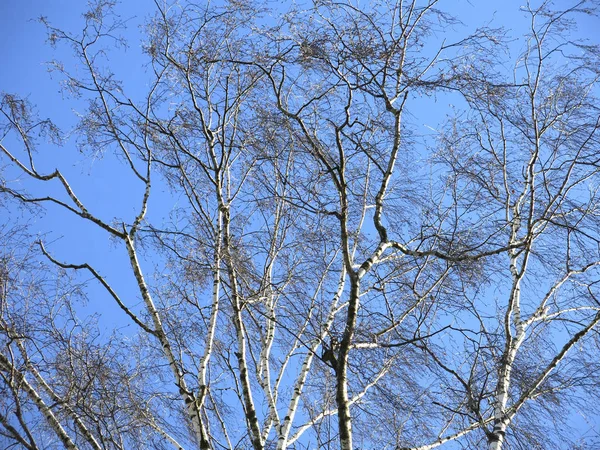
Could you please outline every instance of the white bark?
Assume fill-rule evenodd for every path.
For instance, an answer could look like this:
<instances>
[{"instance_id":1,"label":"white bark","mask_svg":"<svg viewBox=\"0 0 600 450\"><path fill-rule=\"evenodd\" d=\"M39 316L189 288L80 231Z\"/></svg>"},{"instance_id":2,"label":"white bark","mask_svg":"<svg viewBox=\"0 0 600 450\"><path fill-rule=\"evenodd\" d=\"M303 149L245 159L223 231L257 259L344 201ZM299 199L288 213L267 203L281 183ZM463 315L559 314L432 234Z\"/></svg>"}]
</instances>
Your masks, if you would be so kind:
<instances>
[{"instance_id":1,"label":"white bark","mask_svg":"<svg viewBox=\"0 0 600 450\"><path fill-rule=\"evenodd\" d=\"M288 439L287 444L290 445L299 439L304 432L313 426L325 417L330 416L336 413L337 409L330 409L322 412L313 417L310 422L304 424L297 429L296 433ZM370 389L377 384L384 375L388 372L390 365L388 364L375 376L373 380L366 385L364 387L361 391L349 400L348 405L351 406L358 402L367 394Z\"/></svg>"},{"instance_id":2,"label":"white bark","mask_svg":"<svg viewBox=\"0 0 600 450\"><path fill-rule=\"evenodd\" d=\"M175 438L168 433L162 428L155 423L151 421L150 426L155 430L167 441L177 450L185 450L178 442Z\"/></svg>"},{"instance_id":3,"label":"white bark","mask_svg":"<svg viewBox=\"0 0 600 450\"><path fill-rule=\"evenodd\" d=\"M204 353L200 362L198 373L199 390L197 402L198 408L201 412L208 392L207 377L208 366L212 353L215 335L217 327L217 318L219 313L220 301L221 271L220 273L221 257L222 225L222 213L219 209L217 220L217 234L215 237L215 247L213 277L213 286L211 311L205 344Z\"/></svg>"},{"instance_id":4,"label":"white bark","mask_svg":"<svg viewBox=\"0 0 600 450\"><path fill-rule=\"evenodd\" d=\"M163 352L166 357L173 375L180 394L183 399L196 436L202 448L210 448L202 420L200 412L197 407L195 398L192 392L188 388L179 364L173 353L170 343L162 325L162 321L151 296L145 280L138 260L133 241L129 235L126 235L125 240L126 246L130 261L142 298L151 317L153 322L156 335L162 347Z\"/></svg>"},{"instance_id":5,"label":"white bark","mask_svg":"<svg viewBox=\"0 0 600 450\"><path fill-rule=\"evenodd\" d=\"M424 445L415 447L402 447L395 450L432 450L439 447L448 442L459 439L459 438L468 434L475 430L477 430L491 422L492 422L493 418L490 418L482 423L480 422L476 422L467 427L460 431L444 437L441 437L429 444Z\"/></svg>"},{"instance_id":6,"label":"white bark","mask_svg":"<svg viewBox=\"0 0 600 450\"><path fill-rule=\"evenodd\" d=\"M236 333L237 341L237 350L236 354L238 365L239 375L244 405L244 412L250 433L250 437L254 450L262 450L263 446L262 436L254 402L249 375L247 360L247 346L243 320L242 307L243 309L242 300L239 296L237 274L232 259L231 244L231 236L229 228L230 223L229 212L229 207L222 204L224 229L224 250L226 257L226 261L227 269L231 291L231 298L233 310L233 322Z\"/></svg>"},{"instance_id":7,"label":"white bark","mask_svg":"<svg viewBox=\"0 0 600 450\"><path fill-rule=\"evenodd\" d=\"M282 450L286 449L288 445L299 438L301 433L297 433L293 440L289 440L289 436L306 381L308 377L312 363L318 349L329 332L335 318L339 301L344 290L346 279L346 271L342 270L338 284L338 287L331 304L327 318L322 328L319 338L313 340L308 352L305 357L294 387L293 393L289 403L288 410L282 425L280 427L277 445L277 450Z\"/></svg>"},{"instance_id":8,"label":"white bark","mask_svg":"<svg viewBox=\"0 0 600 450\"><path fill-rule=\"evenodd\" d=\"M91 447L96 450L102 450L102 448L95 437L84 423L81 418L66 401L63 401L50 386L35 367L31 364L28 364L27 369L34 377L37 382L52 401L55 404L61 405L62 408L66 411L86 440ZM19 341L18 344L23 353L22 345Z\"/></svg>"},{"instance_id":9,"label":"white bark","mask_svg":"<svg viewBox=\"0 0 600 450\"><path fill-rule=\"evenodd\" d=\"M510 322L506 325L507 334L507 343L499 371L494 410L494 425L490 439L490 450L500 450L503 444L508 424L506 414L506 406L508 401L513 365L516 355L525 337L525 328L523 323L520 319L520 280L515 270L515 277L511 299L506 321L510 321L511 315L511 308L516 330L514 337L510 332Z\"/></svg>"},{"instance_id":10,"label":"white bark","mask_svg":"<svg viewBox=\"0 0 600 450\"><path fill-rule=\"evenodd\" d=\"M2 369L16 379L20 386L34 403L50 427L55 433L67 450L77 450L77 447L52 410L46 403L34 387L32 386L24 375L12 365L11 361L4 355L0 352L0 371Z\"/></svg>"}]
</instances>

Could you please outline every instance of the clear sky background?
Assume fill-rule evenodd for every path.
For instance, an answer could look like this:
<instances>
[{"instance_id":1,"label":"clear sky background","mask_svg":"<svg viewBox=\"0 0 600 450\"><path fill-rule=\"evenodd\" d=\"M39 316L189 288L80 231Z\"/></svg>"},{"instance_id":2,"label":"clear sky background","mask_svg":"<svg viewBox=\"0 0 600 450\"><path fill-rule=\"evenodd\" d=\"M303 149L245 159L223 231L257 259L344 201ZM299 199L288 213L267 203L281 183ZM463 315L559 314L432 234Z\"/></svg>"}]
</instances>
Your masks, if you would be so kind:
<instances>
[{"instance_id":1,"label":"clear sky background","mask_svg":"<svg viewBox=\"0 0 600 450\"><path fill-rule=\"evenodd\" d=\"M0 91L27 97L36 108L40 119L51 118L66 134L77 123L78 113L84 111L86 103L69 96L61 91L61 75L49 71L51 60L58 60L73 65L70 49L64 44L53 48L48 44L46 29L37 18L45 15L53 26L78 33L82 26L82 15L86 7L86 1L45 1L35 0L0 2L0 58L2 65L0 72ZM109 223L115 218L130 224L137 213L143 186L132 179L130 171L108 154L102 156L79 152L75 137L69 136L62 148L49 144L38 146L37 165L40 172L51 172L57 167L65 174L76 193L91 212ZM89 262L105 276L124 298L137 293L125 250L112 244L108 233L60 208L51 206L33 224L34 231L43 235L50 251L59 259L73 263ZM122 3L117 10L128 23L128 29L122 33L129 41L129 48L113 51L106 63L124 83L131 96L144 94L146 87L141 49L141 27L154 8L152 1ZM102 323L112 329L114 324L128 324L128 320L100 286L92 282L88 290L92 301L88 312L100 312ZM50 191L64 197L57 180L47 183L34 183L21 176L17 171L5 172L5 177L12 180L23 179L22 187L42 195ZM159 188L153 191L149 217L166 216L173 205L174 199L161 196L167 190ZM19 209L12 207L10 221L21 220ZM143 268L151 275L152 256ZM17 143L9 138L4 142L14 149Z\"/></svg>"},{"instance_id":2,"label":"clear sky background","mask_svg":"<svg viewBox=\"0 0 600 450\"><path fill-rule=\"evenodd\" d=\"M40 118L50 118L67 133L77 122L77 113L84 111L86 104L60 92L61 75L48 72L50 60L58 60L73 65L70 50L65 44L53 48L48 44L45 27L37 19L41 16L46 16L53 26L76 33L82 28L82 15L86 8L86 2L81 0L2 0L0 6L0 91L28 98L36 107ZM75 139L72 135L62 147L43 145L39 146L38 170L51 172L57 167L66 174L75 191L94 214L109 222L114 218L131 223L138 207L142 192L141 183L136 183L124 165L108 155L101 157L78 151ZM53 232L45 235L47 241L59 240L49 247L58 258L75 263L89 261L116 286L133 294L134 281L128 269L127 255L123 249L112 246L106 233L65 211L50 206L45 214L36 221L34 228L40 233ZM122 32L129 45L127 49L112 51L106 63L124 83L125 91L133 98L144 93L148 85L144 78L146 58L141 54L142 26L154 11L154 2L150 0L137 0L120 2L116 8L122 19L127 20L128 28ZM519 36L527 25L526 15L520 11L522 0L510 0L499 2L484 0L441 0L437 7L457 16L465 25L435 39L451 41L463 37L481 26L504 26L508 35ZM428 98L421 97L409 105L409 111L421 128L416 131L431 135L450 112L450 106L460 102L459 96L447 94ZM149 207L149 218L160 222L167 217L177 199L170 196L164 187L156 186L156 179ZM41 194L51 187L53 192L59 192L57 179L50 184L32 183L14 171L5 176L9 179L21 178L26 188ZM597 31L592 20L581 22L580 32L583 36ZM523 48L523 40L516 41L513 50L516 56ZM284 8L291 2L274 2ZM4 142L17 144L9 139Z\"/></svg>"},{"instance_id":3,"label":"clear sky background","mask_svg":"<svg viewBox=\"0 0 600 450\"><path fill-rule=\"evenodd\" d=\"M85 105L75 99L67 98L60 91L60 76L49 73L47 62L53 59L69 60L69 51L63 44L54 50L46 41L45 27L35 19L45 15L53 25L76 32L81 26L81 15L85 8L85 2L73 0L1 0L0 5L0 91L27 97L35 105L41 118L49 117L67 132L76 122L78 108L82 112ZM83 202L90 205L91 212L110 222L113 217L131 223L141 198L141 184L134 181L122 164L109 156L102 158L80 153L73 138L69 138L63 148L45 144L39 148L39 171L52 171L56 165L65 173ZM39 217L33 225L35 231L45 235L52 253L59 259L74 263L91 262L124 296L135 295L134 281L124 249L111 244L108 234L57 208L49 206L45 215ZM134 98L145 91L146 83L143 76L145 60L141 54L140 27L154 9L154 2L147 0L129 1L119 4L118 9L123 19L129 19L129 29L124 33L130 48L111 54L110 65ZM465 28L456 27L457 36L463 36L478 27L486 25L506 27L507 33L518 37L528 21L520 7L525 1L509 0L498 2L487 0L441 0L439 8L453 13L465 24ZM439 96L415 103L410 111L422 125L422 133L432 133L449 111L452 96ZM93 283L88 287L92 301L87 310L101 313L101 323L111 328L113 324L128 324L124 314L117 309L102 289ZM158 184L152 194L148 218L161 222L166 219L177 200ZM589 18L580 22L578 33L582 37L589 37L598 40L599 26L597 19ZM0 217L2 222L23 220L18 208L11 208L9 217ZM147 253L144 268L150 277L154 255ZM516 56L523 47L523 40L515 42L512 50ZM23 181L23 188L37 190L39 185ZM6 172L4 177L14 179L20 176L17 172ZM591 425L580 420L582 432ZM47 186L42 186L37 192L45 192Z\"/></svg>"}]
</instances>

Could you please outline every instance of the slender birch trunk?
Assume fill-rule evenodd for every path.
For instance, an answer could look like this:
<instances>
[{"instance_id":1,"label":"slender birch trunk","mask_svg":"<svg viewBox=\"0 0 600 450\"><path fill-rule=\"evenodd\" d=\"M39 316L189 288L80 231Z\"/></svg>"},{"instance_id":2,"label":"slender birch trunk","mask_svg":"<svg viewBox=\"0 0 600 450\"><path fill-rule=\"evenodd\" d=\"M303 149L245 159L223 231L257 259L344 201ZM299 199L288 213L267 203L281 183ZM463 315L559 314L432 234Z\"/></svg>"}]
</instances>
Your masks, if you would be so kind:
<instances>
[{"instance_id":1,"label":"slender birch trunk","mask_svg":"<svg viewBox=\"0 0 600 450\"><path fill-rule=\"evenodd\" d=\"M283 423L280 427L277 445L277 450L284 450L287 448L289 436L291 429L308 375L314 358L319 347L331 328L334 320L338 304L344 289L346 280L346 271L342 270L337 290L329 310L329 314L318 339L315 339L311 347L307 353L296 381L293 393L289 403L288 410Z\"/></svg>"},{"instance_id":2,"label":"slender birch trunk","mask_svg":"<svg viewBox=\"0 0 600 450\"><path fill-rule=\"evenodd\" d=\"M506 323L505 328L507 333L505 350L503 354L499 371L494 412L494 418L493 429L488 438L490 450L501 450L505 438L508 421L506 415L506 406L508 401L512 370L516 354L525 336L525 330L523 324L520 319L520 310L521 280L516 268L516 257L511 255L511 271L513 275L513 288L510 296L509 307L506 316ZM515 333L513 337L511 330L511 321L515 323Z\"/></svg>"},{"instance_id":3,"label":"slender birch trunk","mask_svg":"<svg viewBox=\"0 0 600 450\"><path fill-rule=\"evenodd\" d=\"M34 387L29 382L23 374L13 366L11 362L0 352L0 369L10 373L16 380L36 406L45 419L50 428L54 431L58 438L67 450L77 450L77 447L52 410L46 403Z\"/></svg>"},{"instance_id":4,"label":"slender birch trunk","mask_svg":"<svg viewBox=\"0 0 600 450\"><path fill-rule=\"evenodd\" d=\"M197 408L201 411L208 393L207 378L208 367L212 352L217 325L217 321L220 305L220 298L221 274L220 270L221 260L221 245L223 237L222 227L223 229L223 215L221 210L219 210L217 220L217 234L215 238L215 246L213 276L212 305L204 352L200 364L198 373L199 391L197 401Z\"/></svg>"},{"instance_id":5,"label":"slender birch trunk","mask_svg":"<svg viewBox=\"0 0 600 450\"><path fill-rule=\"evenodd\" d=\"M163 327L162 321L151 296L142 272L137 256L133 241L129 235L126 235L125 241L131 264L137 283L148 312L151 316L154 326L156 335L162 347L163 352L167 359L180 393L185 403L187 412L192 424L193 428L201 449L210 449L210 444L208 438L200 412L197 407L196 400L193 393L189 390L180 367L172 350L171 345Z\"/></svg>"},{"instance_id":6,"label":"slender birch trunk","mask_svg":"<svg viewBox=\"0 0 600 450\"><path fill-rule=\"evenodd\" d=\"M346 324L340 346L339 353L337 358L336 375L336 402L338 410L338 421L340 440L340 448L343 450L353 450L352 422L348 392L348 384L347 371L350 346L354 332L359 304L359 296L360 282L356 273L350 271L350 293Z\"/></svg>"},{"instance_id":7,"label":"slender birch trunk","mask_svg":"<svg viewBox=\"0 0 600 450\"><path fill-rule=\"evenodd\" d=\"M226 263L230 284L233 313L233 322L236 332L238 348L236 354L238 363L240 380L244 402L244 411L250 433L251 442L254 450L263 450L263 445L260 427L253 398L248 369L246 352L247 348L242 311L243 307L238 288L237 275L231 253L231 242L229 209L226 205L222 205L224 230L224 250L226 257Z\"/></svg>"},{"instance_id":8,"label":"slender birch trunk","mask_svg":"<svg viewBox=\"0 0 600 450\"><path fill-rule=\"evenodd\" d=\"M102 448L94 436L89 429L83 422L81 418L73 408L67 402L60 398L42 376L33 364L28 364L27 369L33 376L39 385L52 401L55 404L61 405L61 406L68 414L89 445L95 450L102 450ZM24 346L20 340L17 340L17 345L24 358L27 359Z\"/></svg>"}]
</instances>

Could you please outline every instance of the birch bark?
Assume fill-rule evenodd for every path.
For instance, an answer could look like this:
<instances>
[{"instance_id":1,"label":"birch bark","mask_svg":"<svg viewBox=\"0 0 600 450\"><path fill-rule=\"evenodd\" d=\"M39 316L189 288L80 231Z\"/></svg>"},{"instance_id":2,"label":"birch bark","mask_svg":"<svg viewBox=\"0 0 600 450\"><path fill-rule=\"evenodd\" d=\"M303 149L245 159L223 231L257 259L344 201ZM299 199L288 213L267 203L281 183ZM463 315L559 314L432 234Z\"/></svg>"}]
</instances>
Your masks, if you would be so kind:
<instances>
[{"instance_id":1,"label":"birch bark","mask_svg":"<svg viewBox=\"0 0 600 450\"><path fill-rule=\"evenodd\" d=\"M15 368L6 356L0 353L0 368L11 375L21 386L36 406L45 419L47 423L67 450L76 450L78 449L74 442L62 425L59 419L51 408L44 400L34 387L28 381L24 374Z\"/></svg>"}]
</instances>

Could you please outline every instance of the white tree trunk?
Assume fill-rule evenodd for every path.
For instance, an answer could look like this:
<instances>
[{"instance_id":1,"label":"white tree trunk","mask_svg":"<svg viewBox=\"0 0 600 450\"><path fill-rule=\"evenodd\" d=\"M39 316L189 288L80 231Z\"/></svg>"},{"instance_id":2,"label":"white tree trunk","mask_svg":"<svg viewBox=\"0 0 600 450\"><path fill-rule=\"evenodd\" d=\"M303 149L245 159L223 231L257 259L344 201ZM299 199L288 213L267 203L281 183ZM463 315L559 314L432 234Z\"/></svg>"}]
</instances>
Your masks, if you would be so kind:
<instances>
[{"instance_id":1,"label":"white tree trunk","mask_svg":"<svg viewBox=\"0 0 600 450\"><path fill-rule=\"evenodd\" d=\"M10 361L0 352L0 370L3 370L11 374L18 382L20 386L34 403L47 422L50 427L55 433L67 450L77 450L77 447L59 421L50 407L45 402L33 386L28 381L24 375L14 367Z\"/></svg>"}]
</instances>

